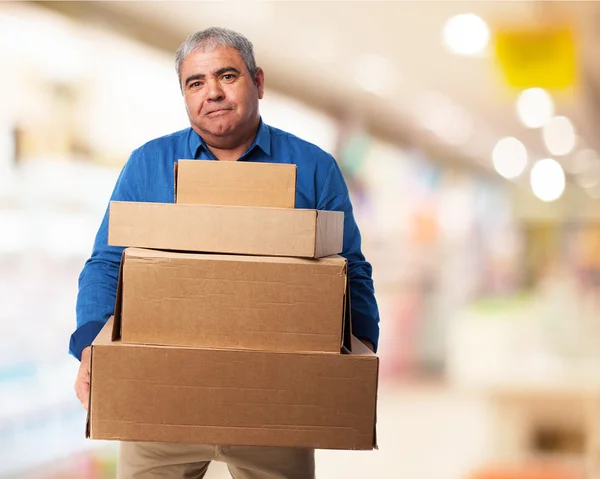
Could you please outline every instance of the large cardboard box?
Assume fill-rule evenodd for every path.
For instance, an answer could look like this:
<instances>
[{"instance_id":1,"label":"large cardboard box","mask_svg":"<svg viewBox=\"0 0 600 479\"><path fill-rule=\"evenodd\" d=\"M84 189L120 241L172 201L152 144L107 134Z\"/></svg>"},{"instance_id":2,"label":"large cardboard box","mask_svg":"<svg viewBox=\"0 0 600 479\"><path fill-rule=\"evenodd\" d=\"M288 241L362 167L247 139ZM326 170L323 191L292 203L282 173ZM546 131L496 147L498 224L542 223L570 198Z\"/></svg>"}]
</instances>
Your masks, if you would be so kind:
<instances>
[{"instance_id":1,"label":"large cardboard box","mask_svg":"<svg viewBox=\"0 0 600 479\"><path fill-rule=\"evenodd\" d=\"M345 307L347 300L347 263L345 258L337 256L315 260L308 259L179 253L129 248L123 254L115 318L123 341L128 343L283 351L314 351L339 353L343 343Z\"/></svg>"},{"instance_id":2,"label":"large cardboard box","mask_svg":"<svg viewBox=\"0 0 600 479\"><path fill-rule=\"evenodd\" d=\"M175 186L176 198L176 203L183 204L206 204L228 206L249 206L295 208L296 183L296 164L278 164L242 161L230 162L224 161L180 160L176 165L175 174L176 182Z\"/></svg>"},{"instance_id":3,"label":"large cardboard box","mask_svg":"<svg viewBox=\"0 0 600 479\"><path fill-rule=\"evenodd\" d=\"M111 202L110 206L108 244L114 246L128 246L157 249L251 255L317 258L342 253L343 229L343 212L285 208L170 204L157 203Z\"/></svg>"},{"instance_id":4,"label":"large cardboard box","mask_svg":"<svg viewBox=\"0 0 600 479\"><path fill-rule=\"evenodd\" d=\"M358 341L353 342L353 353L343 354L274 352L139 345L126 344L119 340L111 341L112 319L93 343L91 353L91 389L87 433L91 439L230 445L280 446L337 449L371 449L376 446L375 425L378 367L378 358Z\"/></svg>"}]
</instances>

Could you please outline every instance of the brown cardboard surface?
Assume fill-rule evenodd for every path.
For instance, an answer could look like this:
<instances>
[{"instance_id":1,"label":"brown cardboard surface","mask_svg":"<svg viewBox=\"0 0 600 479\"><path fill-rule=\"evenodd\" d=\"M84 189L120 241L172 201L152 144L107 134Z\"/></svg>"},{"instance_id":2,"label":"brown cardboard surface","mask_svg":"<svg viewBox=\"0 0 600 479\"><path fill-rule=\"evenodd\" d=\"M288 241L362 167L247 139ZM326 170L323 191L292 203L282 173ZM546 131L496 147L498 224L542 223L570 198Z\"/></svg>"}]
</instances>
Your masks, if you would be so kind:
<instances>
[{"instance_id":1,"label":"brown cardboard surface","mask_svg":"<svg viewBox=\"0 0 600 479\"><path fill-rule=\"evenodd\" d=\"M158 249L250 255L301 257L313 258L338 254L342 251L343 231L343 212L309 210L304 209L230 206L195 205L125 202L111 202L110 209L108 243L113 246L129 246Z\"/></svg>"},{"instance_id":2,"label":"brown cardboard surface","mask_svg":"<svg viewBox=\"0 0 600 479\"><path fill-rule=\"evenodd\" d=\"M317 232L315 257L317 258L339 253L331 253L333 244L332 243L333 238L338 238L343 241L343 212L340 220L339 212L333 211L319 211L317 217ZM342 245L338 245L338 249L342 250Z\"/></svg>"},{"instance_id":3,"label":"brown cardboard surface","mask_svg":"<svg viewBox=\"0 0 600 479\"><path fill-rule=\"evenodd\" d=\"M118 307L114 312L120 324L122 341L132 343L284 351L315 351L339 353L343 339L343 325L347 283L347 259L337 256L315 259L180 253L129 248L124 251Z\"/></svg>"},{"instance_id":4,"label":"brown cardboard surface","mask_svg":"<svg viewBox=\"0 0 600 479\"><path fill-rule=\"evenodd\" d=\"M87 435L93 439L110 440L153 441L179 443L304 447L331 449L371 449L375 446L375 416L377 389L378 358L367 349L359 346L350 354L298 353L133 345L110 339L111 320L92 345L91 399Z\"/></svg>"},{"instance_id":5,"label":"brown cardboard surface","mask_svg":"<svg viewBox=\"0 0 600 479\"><path fill-rule=\"evenodd\" d=\"M277 164L241 161L233 162L221 161L179 160L177 168L176 197L176 203L183 204L204 204L228 206L249 206L294 208L295 204L296 184L296 165L290 164Z\"/></svg>"}]
</instances>

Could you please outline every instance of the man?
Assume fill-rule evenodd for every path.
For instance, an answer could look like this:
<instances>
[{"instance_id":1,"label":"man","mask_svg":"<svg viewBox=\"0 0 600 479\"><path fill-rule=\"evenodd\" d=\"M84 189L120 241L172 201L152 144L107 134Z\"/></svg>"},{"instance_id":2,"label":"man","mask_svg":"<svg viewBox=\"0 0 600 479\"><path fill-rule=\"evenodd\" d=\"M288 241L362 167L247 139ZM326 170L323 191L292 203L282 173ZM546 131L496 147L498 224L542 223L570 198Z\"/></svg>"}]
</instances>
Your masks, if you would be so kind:
<instances>
[{"instance_id":1,"label":"man","mask_svg":"<svg viewBox=\"0 0 600 479\"><path fill-rule=\"evenodd\" d=\"M208 161L247 161L297 164L296 206L300 208L343 211L345 215L343 255L348 259L352 309L353 333L374 351L377 347L379 318L371 276L371 267L361 252L361 237L354 219L346 185L334 158L312 144L263 123L259 113L259 102L264 92L264 71L256 66L252 43L240 34L226 29L212 28L191 35L176 52L176 68L191 127L149 142L133 152L118 178L111 200L172 203L174 195L173 166L178 159L187 158ZM203 477L211 460L226 462L233 477L237 479L270 478L293 479L314 478L314 451L289 448L228 447L122 442L117 473L120 479L172 478ZM118 273L122 248L107 246L108 212L99 228L91 258L87 261L80 276L77 306L77 328L71 337L70 353L82 361L74 387L78 398L86 408L89 397L90 359L90 344L114 311Z\"/></svg>"}]
</instances>

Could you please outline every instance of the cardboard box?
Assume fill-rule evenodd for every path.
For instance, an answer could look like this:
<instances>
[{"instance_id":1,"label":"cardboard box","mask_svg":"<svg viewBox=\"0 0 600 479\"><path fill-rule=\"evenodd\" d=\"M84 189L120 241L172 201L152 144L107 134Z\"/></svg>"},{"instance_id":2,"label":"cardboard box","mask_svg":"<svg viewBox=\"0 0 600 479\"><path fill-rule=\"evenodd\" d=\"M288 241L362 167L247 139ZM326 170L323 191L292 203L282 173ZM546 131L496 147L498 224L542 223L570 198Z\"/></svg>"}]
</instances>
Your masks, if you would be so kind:
<instances>
[{"instance_id":1,"label":"cardboard box","mask_svg":"<svg viewBox=\"0 0 600 479\"><path fill-rule=\"evenodd\" d=\"M338 254L342 251L343 231L343 212L285 208L197 205L186 205L155 203L111 202L110 207L108 243L113 246L128 246L157 249L251 255L299 257L315 258Z\"/></svg>"},{"instance_id":2,"label":"cardboard box","mask_svg":"<svg viewBox=\"0 0 600 479\"><path fill-rule=\"evenodd\" d=\"M279 446L336 449L357 449L368 450L376 447L375 425L378 367L378 358L359 342L353 343L353 352L346 354L300 353L206 349L162 346L133 345L111 340L112 319L93 342L91 354L91 391L86 436L94 439L225 445Z\"/></svg>"},{"instance_id":3,"label":"cardboard box","mask_svg":"<svg viewBox=\"0 0 600 479\"><path fill-rule=\"evenodd\" d=\"M228 206L248 206L294 208L296 191L296 164L278 164L242 161L229 162L225 161L179 160L175 170L176 183L175 188L176 195L175 202L181 204L204 204Z\"/></svg>"},{"instance_id":4,"label":"cardboard box","mask_svg":"<svg viewBox=\"0 0 600 479\"><path fill-rule=\"evenodd\" d=\"M345 258L337 256L315 260L308 259L227 255L188 254L128 248L123 255L115 318L123 342L128 343L283 351L315 351L339 353L342 346L345 310L347 298L347 263Z\"/></svg>"}]
</instances>

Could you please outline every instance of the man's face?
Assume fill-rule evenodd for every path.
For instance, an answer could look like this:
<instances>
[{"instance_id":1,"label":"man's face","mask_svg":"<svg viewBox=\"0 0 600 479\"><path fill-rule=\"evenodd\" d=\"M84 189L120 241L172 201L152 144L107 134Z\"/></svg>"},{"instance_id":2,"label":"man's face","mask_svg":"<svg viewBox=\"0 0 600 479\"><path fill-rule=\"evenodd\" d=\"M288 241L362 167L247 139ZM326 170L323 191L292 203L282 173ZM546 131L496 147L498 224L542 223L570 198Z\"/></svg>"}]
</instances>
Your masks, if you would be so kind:
<instances>
[{"instance_id":1,"label":"man's face","mask_svg":"<svg viewBox=\"0 0 600 479\"><path fill-rule=\"evenodd\" d=\"M180 72L180 81L188 115L192 126L201 136L224 141L230 136L234 141L238 134L242 135L258 120L258 100L263 97L264 77L263 70L259 70L254 79L248 70L239 52L235 48L219 46L210 51L195 50L182 62Z\"/></svg>"}]
</instances>

